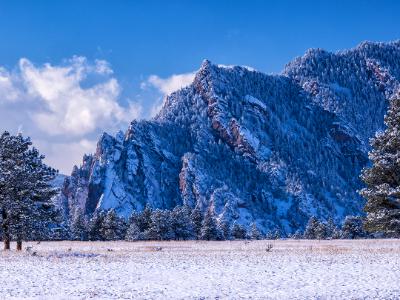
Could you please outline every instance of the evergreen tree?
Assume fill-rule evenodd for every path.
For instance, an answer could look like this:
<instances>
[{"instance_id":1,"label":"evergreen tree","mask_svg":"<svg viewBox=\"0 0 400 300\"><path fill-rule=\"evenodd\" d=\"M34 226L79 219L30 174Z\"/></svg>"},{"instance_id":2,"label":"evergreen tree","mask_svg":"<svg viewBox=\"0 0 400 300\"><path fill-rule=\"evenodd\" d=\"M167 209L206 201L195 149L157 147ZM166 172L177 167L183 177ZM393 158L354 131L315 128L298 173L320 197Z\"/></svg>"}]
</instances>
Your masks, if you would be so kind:
<instances>
[{"instance_id":1,"label":"evergreen tree","mask_svg":"<svg viewBox=\"0 0 400 300\"><path fill-rule=\"evenodd\" d=\"M193 224L195 233L197 239L200 239L202 226L203 220L203 215L199 207L197 205L193 211L192 210L191 216L191 220Z\"/></svg>"},{"instance_id":2,"label":"evergreen tree","mask_svg":"<svg viewBox=\"0 0 400 300\"><path fill-rule=\"evenodd\" d=\"M102 236L101 227L102 229L103 220L105 216L103 211L95 211L95 212L90 220L88 224L88 234L89 240L94 241L100 240L104 240L104 237Z\"/></svg>"},{"instance_id":3,"label":"evergreen tree","mask_svg":"<svg viewBox=\"0 0 400 300\"><path fill-rule=\"evenodd\" d=\"M345 220L344 220L341 232L341 238L347 239L351 239L362 238L366 235L363 229L363 219L360 217L350 216L346 216Z\"/></svg>"},{"instance_id":4,"label":"evergreen tree","mask_svg":"<svg viewBox=\"0 0 400 300\"><path fill-rule=\"evenodd\" d=\"M125 240L130 241L144 240L144 236L140 229L136 223L137 222L132 222L129 226L126 233L125 238Z\"/></svg>"},{"instance_id":5,"label":"evergreen tree","mask_svg":"<svg viewBox=\"0 0 400 300\"><path fill-rule=\"evenodd\" d=\"M123 238L125 234L124 233L125 225L122 219L118 217L114 209L108 210L104 218L101 223L100 230L100 234L104 240L119 240Z\"/></svg>"},{"instance_id":6,"label":"evergreen tree","mask_svg":"<svg viewBox=\"0 0 400 300\"><path fill-rule=\"evenodd\" d=\"M200 239L207 240L217 240L218 238L218 234L216 222L216 218L215 217L212 209L208 209L203 221L200 233Z\"/></svg>"},{"instance_id":7,"label":"evergreen tree","mask_svg":"<svg viewBox=\"0 0 400 300\"><path fill-rule=\"evenodd\" d=\"M369 154L369 157L372 162L372 166L363 170L361 177L366 186L360 193L367 201L364 209L367 214L365 222L365 229L369 232L378 234L382 234L389 237L400 237L400 95L395 98L391 99L389 109L385 119L386 131L379 133L371 140L371 145L373 149Z\"/></svg>"},{"instance_id":8,"label":"evergreen tree","mask_svg":"<svg viewBox=\"0 0 400 300\"><path fill-rule=\"evenodd\" d=\"M231 232L233 238L236 239L245 239L246 237L246 230L243 226L239 224L235 221L232 227Z\"/></svg>"},{"instance_id":9,"label":"evergreen tree","mask_svg":"<svg viewBox=\"0 0 400 300\"><path fill-rule=\"evenodd\" d=\"M329 218L328 222L326 224L325 229L326 227L325 234L326 232L326 237L329 238L335 239L339 238L339 236L340 232L338 228L334 222L332 218Z\"/></svg>"},{"instance_id":10,"label":"evergreen tree","mask_svg":"<svg viewBox=\"0 0 400 300\"><path fill-rule=\"evenodd\" d=\"M303 232L302 234L301 230L296 230L296 231L291 237L291 238L296 239L302 239L303 237Z\"/></svg>"},{"instance_id":11,"label":"evergreen tree","mask_svg":"<svg viewBox=\"0 0 400 300\"><path fill-rule=\"evenodd\" d=\"M176 206L171 213L171 223L172 229L174 233L175 239L180 240L187 240L191 239L195 237L194 226L191 219L191 211L189 207L185 206Z\"/></svg>"},{"instance_id":12,"label":"evergreen tree","mask_svg":"<svg viewBox=\"0 0 400 300\"><path fill-rule=\"evenodd\" d=\"M258 228L257 227L256 223L253 222L250 227L250 234L249 232L250 239L254 240L258 240L262 239L262 235Z\"/></svg>"},{"instance_id":13,"label":"evergreen tree","mask_svg":"<svg viewBox=\"0 0 400 300\"><path fill-rule=\"evenodd\" d=\"M309 220L306 226L305 232L304 233L304 237L307 239L325 239L326 237L326 225L318 220L316 217L312 216Z\"/></svg>"},{"instance_id":14,"label":"evergreen tree","mask_svg":"<svg viewBox=\"0 0 400 300\"><path fill-rule=\"evenodd\" d=\"M149 229L147 233L147 237L150 239L155 240L170 240L175 238L174 233L172 229L171 221L170 212L169 210L163 210L157 209L152 213L151 218L151 224Z\"/></svg>"},{"instance_id":15,"label":"evergreen tree","mask_svg":"<svg viewBox=\"0 0 400 300\"><path fill-rule=\"evenodd\" d=\"M145 232L149 230L151 225L151 220L153 211L149 204L146 204L145 209L137 215L137 219L136 222L141 232Z\"/></svg>"},{"instance_id":16,"label":"evergreen tree","mask_svg":"<svg viewBox=\"0 0 400 300\"><path fill-rule=\"evenodd\" d=\"M74 212L73 217L70 228L72 237L72 239L80 241L84 241L88 239L87 224L86 220L82 211L82 210L79 209Z\"/></svg>"},{"instance_id":17,"label":"evergreen tree","mask_svg":"<svg viewBox=\"0 0 400 300\"><path fill-rule=\"evenodd\" d=\"M57 171L49 167L43 163L44 156L39 153L37 149L33 147L29 138L25 138L20 135L14 136L5 131L0 137L0 211L2 218L2 224L4 243L4 249L8 250L10 247L10 241L13 236L17 242L17 250L22 250L22 240L27 238L34 228L46 223L42 216L47 216L41 211L46 211L52 207L51 199L58 191L51 186L51 181L55 178Z\"/></svg>"},{"instance_id":18,"label":"evergreen tree","mask_svg":"<svg viewBox=\"0 0 400 300\"><path fill-rule=\"evenodd\" d=\"M218 222L217 229L218 233L222 234L221 235L220 240L230 240L231 238L231 230L230 225L228 221L224 219L223 219Z\"/></svg>"}]
</instances>

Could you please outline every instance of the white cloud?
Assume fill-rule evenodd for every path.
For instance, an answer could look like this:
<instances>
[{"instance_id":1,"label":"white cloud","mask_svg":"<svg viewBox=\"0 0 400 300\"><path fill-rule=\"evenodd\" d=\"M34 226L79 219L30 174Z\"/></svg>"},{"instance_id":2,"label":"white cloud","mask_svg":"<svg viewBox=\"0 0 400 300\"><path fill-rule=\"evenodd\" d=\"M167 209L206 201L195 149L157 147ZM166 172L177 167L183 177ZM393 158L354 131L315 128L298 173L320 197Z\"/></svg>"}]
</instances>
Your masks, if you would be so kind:
<instances>
[{"instance_id":1,"label":"white cloud","mask_svg":"<svg viewBox=\"0 0 400 300\"><path fill-rule=\"evenodd\" d=\"M141 106L136 103L127 101L126 105L121 105L121 88L108 62L101 60L97 60L92 63L88 62L86 58L76 56L57 65L47 63L39 66L24 58L20 59L18 66L12 72L0 66L0 128L12 131L23 130L25 135L31 136L34 143L47 157L46 161L63 172L68 174L74 164L79 164L84 153L92 153L95 149L95 142L102 131L108 131L115 132L119 129L125 129L128 123L141 115Z\"/></svg>"},{"instance_id":2,"label":"white cloud","mask_svg":"<svg viewBox=\"0 0 400 300\"><path fill-rule=\"evenodd\" d=\"M150 85L156 88L165 95L171 94L171 93L187 86L192 83L195 76L195 72L190 73L180 74L175 74L169 77L165 78L161 78L156 75L152 75L148 78L147 82L141 86L144 87Z\"/></svg>"},{"instance_id":3,"label":"white cloud","mask_svg":"<svg viewBox=\"0 0 400 300\"><path fill-rule=\"evenodd\" d=\"M106 62L97 61L95 65L89 65L84 57L74 57L64 66L53 66L46 64L40 67L36 67L28 59L20 59L20 65L21 77L30 97L34 97L44 105L44 109L37 111L32 114L33 119L40 129L52 135L66 134L80 136L91 132L98 127L106 128L118 122L131 120L137 116L133 110L128 110L120 106L118 99L121 89L116 79L111 77L106 77L103 81L97 82L86 88L82 87L82 83L89 75L106 75L113 74Z\"/></svg>"},{"instance_id":4,"label":"white cloud","mask_svg":"<svg viewBox=\"0 0 400 300\"><path fill-rule=\"evenodd\" d=\"M189 85L193 82L196 72L190 72L192 73L176 74L166 78L162 78L156 75L151 75L146 80L141 83L141 90L157 90L152 96L152 100L151 105L149 109L149 116L154 117L159 112L162 107L164 103L165 96L166 96L172 93Z\"/></svg>"}]
</instances>

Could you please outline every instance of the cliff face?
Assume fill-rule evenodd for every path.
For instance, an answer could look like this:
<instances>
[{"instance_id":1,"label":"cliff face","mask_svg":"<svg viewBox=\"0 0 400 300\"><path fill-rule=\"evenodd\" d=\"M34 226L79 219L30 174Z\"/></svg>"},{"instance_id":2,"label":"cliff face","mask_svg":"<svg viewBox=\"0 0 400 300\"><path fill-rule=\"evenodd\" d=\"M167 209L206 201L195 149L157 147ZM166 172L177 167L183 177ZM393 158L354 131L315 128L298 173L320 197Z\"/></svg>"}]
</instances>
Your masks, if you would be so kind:
<instances>
[{"instance_id":1,"label":"cliff face","mask_svg":"<svg viewBox=\"0 0 400 300\"><path fill-rule=\"evenodd\" d=\"M346 214L360 214L364 202L355 191L362 186L359 179L360 169L367 164L368 139L383 127L383 117L386 111L387 100L399 86L400 74L400 42L383 44L364 43L349 51L331 53L321 50L310 50L303 56L288 64L281 75L268 75L242 67L227 67L214 65L205 60L191 85L168 96L160 113L152 121L133 121L125 134L120 133L113 137L105 133L98 143L96 154L85 156L81 168L75 168L71 176L66 180L60 197L71 214L78 208L90 215L94 210L115 208L118 213L127 217L134 210L141 210L147 203L156 208L172 208L177 205L199 206L204 210L211 206L220 217L246 224L255 221L264 231L278 227L287 232L302 227L311 215L324 219L332 217L339 222Z\"/></svg>"}]
</instances>

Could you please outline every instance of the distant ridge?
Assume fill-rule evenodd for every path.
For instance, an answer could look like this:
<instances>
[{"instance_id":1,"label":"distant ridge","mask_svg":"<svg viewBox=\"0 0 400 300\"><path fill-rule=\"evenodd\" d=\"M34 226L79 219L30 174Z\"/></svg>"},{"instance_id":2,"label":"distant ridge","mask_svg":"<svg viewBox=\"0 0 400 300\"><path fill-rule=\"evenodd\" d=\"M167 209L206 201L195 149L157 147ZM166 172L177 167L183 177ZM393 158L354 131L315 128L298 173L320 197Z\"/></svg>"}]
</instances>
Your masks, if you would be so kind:
<instances>
[{"instance_id":1,"label":"distant ridge","mask_svg":"<svg viewBox=\"0 0 400 300\"><path fill-rule=\"evenodd\" d=\"M386 111L388 100L399 87L400 73L400 41L386 43L363 42L354 49L333 53L318 49L310 49L304 55L287 64L281 75L267 75L245 67L227 67L215 65L205 59L191 85L168 96L159 114L152 121L133 121L126 132L113 137L105 133L100 139L95 154L84 156L82 166L74 168L71 176L66 179L59 199L67 215L72 215L78 208L90 215L96 210L115 208L120 215L128 217L133 210L142 210L146 203L155 208L172 208L177 205L199 206L202 210L213 209L219 218L247 225L254 220L263 232L277 228L287 233L303 227L311 214L325 220L332 217L338 223L348 214L362 214L363 201L355 191L361 187L359 176L361 168L367 164L368 140L378 130L383 128L383 118Z\"/></svg>"}]
</instances>

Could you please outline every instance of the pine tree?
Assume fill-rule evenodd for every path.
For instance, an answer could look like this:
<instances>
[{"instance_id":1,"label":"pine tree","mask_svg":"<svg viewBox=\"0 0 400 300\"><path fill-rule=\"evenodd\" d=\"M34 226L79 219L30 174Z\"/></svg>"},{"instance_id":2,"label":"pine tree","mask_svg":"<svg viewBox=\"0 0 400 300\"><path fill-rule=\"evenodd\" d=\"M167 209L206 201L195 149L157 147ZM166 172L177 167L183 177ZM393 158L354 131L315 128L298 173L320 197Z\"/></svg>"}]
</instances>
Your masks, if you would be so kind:
<instances>
[{"instance_id":1,"label":"pine tree","mask_svg":"<svg viewBox=\"0 0 400 300\"><path fill-rule=\"evenodd\" d=\"M141 232L145 232L149 230L151 225L151 221L153 210L147 203L144 209L144 210L137 215L137 219L136 221L139 228Z\"/></svg>"},{"instance_id":2,"label":"pine tree","mask_svg":"<svg viewBox=\"0 0 400 300\"><path fill-rule=\"evenodd\" d=\"M95 211L95 212L90 220L88 224L88 234L89 240L94 241L100 240L104 240L104 238L102 235L101 230L103 222L105 215L103 211Z\"/></svg>"},{"instance_id":3,"label":"pine tree","mask_svg":"<svg viewBox=\"0 0 400 300\"><path fill-rule=\"evenodd\" d=\"M309 220L306 226L305 232L304 233L304 237L307 239L325 239L326 237L326 225L318 220L316 217L312 216Z\"/></svg>"},{"instance_id":4,"label":"pine tree","mask_svg":"<svg viewBox=\"0 0 400 300\"><path fill-rule=\"evenodd\" d=\"M364 225L366 230L372 233L384 235L390 237L400 237L400 95L395 98L391 99L389 109L385 119L386 131L379 133L371 140L371 145L373 150L369 152L369 157L372 162L372 166L368 168L363 169L361 177L367 187L359 192L367 201L364 209L367 215Z\"/></svg>"},{"instance_id":5,"label":"pine tree","mask_svg":"<svg viewBox=\"0 0 400 300\"><path fill-rule=\"evenodd\" d=\"M223 219L218 222L217 229L218 233L222 234L221 235L220 240L230 240L231 238L231 230L230 225L228 221L224 219Z\"/></svg>"},{"instance_id":6,"label":"pine tree","mask_svg":"<svg viewBox=\"0 0 400 300\"><path fill-rule=\"evenodd\" d=\"M216 218L215 217L212 209L209 209L206 214L202 223L202 225L200 233L200 239L207 240L217 240L218 238L218 234L216 222Z\"/></svg>"},{"instance_id":7,"label":"pine tree","mask_svg":"<svg viewBox=\"0 0 400 300\"><path fill-rule=\"evenodd\" d=\"M203 221L203 215L199 207L197 205L193 211L192 210L191 216L191 220L194 226L194 228L195 234L197 239L200 239L201 234L201 230Z\"/></svg>"},{"instance_id":8,"label":"pine tree","mask_svg":"<svg viewBox=\"0 0 400 300\"><path fill-rule=\"evenodd\" d=\"M231 232L233 238L236 239L245 239L246 237L246 230L243 226L239 224L235 221L232 227Z\"/></svg>"},{"instance_id":9,"label":"pine tree","mask_svg":"<svg viewBox=\"0 0 400 300\"><path fill-rule=\"evenodd\" d=\"M163 210L157 209L152 213L151 218L151 224L149 229L147 233L147 237L152 240L170 240L175 238L174 233L172 229L171 222L170 211L168 210Z\"/></svg>"},{"instance_id":10,"label":"pine tree","mask_svg":"<svg viewBox=\"0 0 400 300\"><path fill-rule=\"evenodd\" d=\"M329 218L328 222L326 224L325 228L325 232L326 238L329 238L334 239L338 238L339 230L335 223L334 222L332 218Z\"/></svg>"},{"instance_id":11,"label":"pine tree","mask_svg":"<svg viewBox=\"0 0 400 300\"><path fill-rule=\"evenodd\" d=\"M191 219L191 209L187 206L176 206L171 213L171 223L172 229L174 233L175 239L180 240L187 240L191 239L195 237L194 226Z\"/></svg>"},{"instance_id":12,"label":"pine tree","mask_svg":"<svg viewBox=\"0 0 400 300\"><path fill-rule=\"evenodd\" d=\"M135 222L132 222L129 226L126 233L125 238L125 240L130 241L144 240L144 236L140 229Z\"/></svg>"},{"instance_id":13,"label":"pine tree","mask_svg":"<svg viewBox=\"0 0 400 300\"><path fill-rule=\"evenodd\" d=\"M256 223L253 222L250 227L250 235L249 233L250 239L254 240L258 240L262 239L262 235L259 230L256 224Z\"/></svg>"},{"instance_id":14,"label":"pine tree","mask_svg":"<svg viewBox=\"0 0 400 300\"><path fill-rule=\"evenodd\" d=\"M351 239L362 238L366 235L363 229L363 219L360 217L350 216L346 216L346 217L343 223L341 233L341 238L346 239Z\"/></svg>"},{"instance_id":15,"label":"pine tree","mask_svg":"<svg viewBox=\"0 0 400 300\"><path fill-rule=\"evenodd\" d=\"M303 237L303 232L302 234L301 230L298 229L291 237L291 238L296 239L302 239Z\"/></svg>"},{"instance_id":16,"label":"pine tree","mask_svg":"<svg viewBox=\"0 0 400 300\"><path fill-rule=\"evenodd\" d=\"M124 233L124 228L125 226L123 220L119 218L114 209L108 210L101 224L100 229L100 233L104 240L119 240L123 238L125 234Z\"/></svg>"},{"instance_id":17,"label":"pine tree","mask_svg":"<svg viewBox=\"0 0 400 300\"><path fill-rule=\"evenodd\" d=\"M34 228L46 223L42 216L47 215L40 212L48 210L52 207L51 199L58 191L51 186L51 181L55 178L57 171L49 167L43 163L44 156L39 153L37 149L33 147L29 138L25 138L21 135L13 136L5 131L0 137L0 208L4 241L4 249L8 250L10 247L10 241L13 236L17 242L17 250L22 250L22 240L27 238Z\"/></svg>"},{"instance_id":18,"label":"pine tree","mask_svg":"<svg viewBox=\"0 0 400 300\"><path fill-rule=\"evenodd\" d=\"M71 231L72 239L80 241L84 241L88 239L87 224L86 220L82 211L82 210L78 209L73 213L73 218L71 224Z\"/></svg>"}]
</instances>

